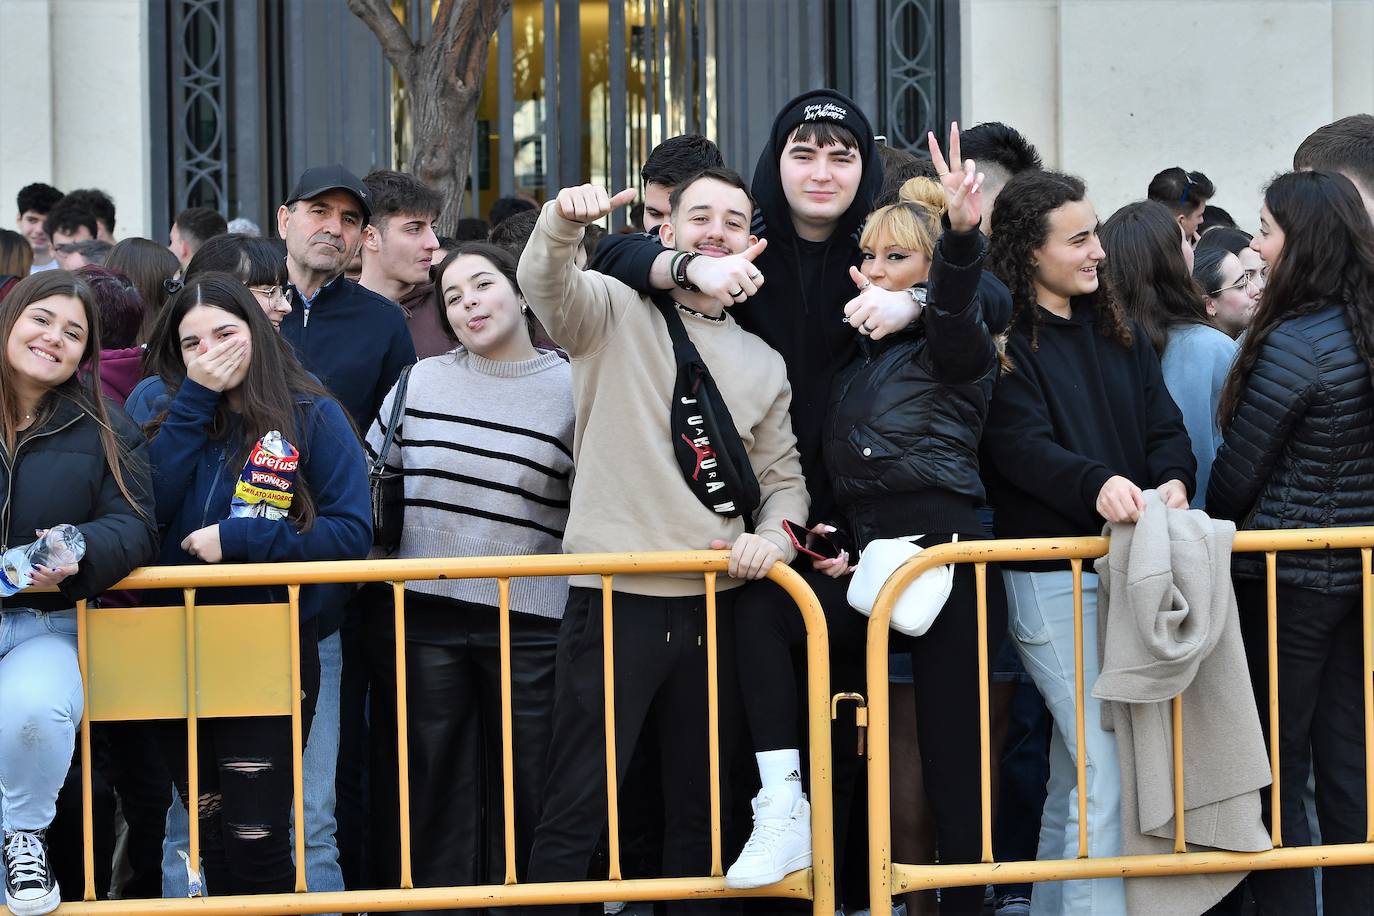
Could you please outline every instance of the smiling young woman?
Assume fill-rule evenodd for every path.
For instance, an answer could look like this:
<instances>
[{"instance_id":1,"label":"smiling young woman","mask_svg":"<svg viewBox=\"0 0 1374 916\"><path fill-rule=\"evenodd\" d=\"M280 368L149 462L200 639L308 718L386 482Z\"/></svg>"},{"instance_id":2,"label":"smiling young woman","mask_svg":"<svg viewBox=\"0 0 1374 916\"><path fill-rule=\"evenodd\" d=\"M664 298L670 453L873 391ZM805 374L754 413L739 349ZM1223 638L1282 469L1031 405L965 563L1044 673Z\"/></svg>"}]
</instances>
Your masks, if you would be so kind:
<instances>
[{"instance_id":1,"label":"smiling young woman","mask_svg":"<svg viewBox=\"0 0 1374 916\"><path fill-rule=\"evenodd\" d=\"M0 509L0 551L33 541L35 532L65 523L76 525L86 540L86 555L70 568L37 568L31 587L57 587L57 593L33 594L28 588L0 601L0 804L3 809L3 867L10 912L30 916L50 912L61 896L48 862L46 832L71 761L76 729L83 716L83 693L77 655L75 602L95 597L155 555L155 535L145 447L137 430L118 409L108 413L96 387L100 350L99 315L92 292L82 280L65 271L47 271L22 280L0 306L0 333L6 345L0 368L0 483L5 497ZM93 368L84 378L77 370L84 361Z\"/></svg>"},{"instance_id":2,"label":"smiling young woman","mask_svg":"<svg viewBox=\"0 0 1374 916\"><path fill-rule=\"evenodd\" d=\"M1259 233L1252 243L1270 270L1269 280L1221 395L1217 414L1224 434L1207 492L1207 512L1251 530L1368 525L1374 517L1374 448L1369 419L1374 410L1374 232L1357 187L1340 172L1306 171L1279 175L1266 190ZM1369 674L1363 662L1361 561L1356 551L1308 551L1279 554L1272 587L1261 556L1236 556L1233 578L1256 700L1268 740L1268 639L1276 639L1282 839L1289 848L1311 842L1302 787L1314 771L1321 843L1346 843L1360 840L1366 819L1364 722L1358 698ZM1262 913L1314 914L1318 897L1312 868L1255 872L1249 879ZM1368 913L1374 906L1374 867L1321 868L1321 901L1329 913ZM1266 625L1269 589L1277 589L1276 636ZM1268 792L1261 795L1267 820L1270 814Z\"/></svg>"},{"instance_id":3,"label":"smiling young woman","mask_svg":"<svg viewBox=\"0 0 1374 916\"><path fill-rule=\"evenodd\" d=\"M1014 311L1008 346L1012 368L1001 375L983 440L990 497L998 538L1074 536L1100 533L1105 522L1135 521L1143 505L1142 488L1157 488L1170 507L1185 508L1194 483L1195 461L1180 413L1164 386L1159 360L1146 333L1131 324L1097 270L1106 258L1094 209L1079 178L1037 170L1014 177L1002 191L993 214L990 265L1012 292ZM1086 572L1082 578L1086 747L1076 747L1073 574L1055 563L1007 563L1003 568L1013 640L1055 720L1050 775L1038 858L1054 859L1078 855L1076 758L1086 754L1088 831L1092 856L1120 854L1120 774L1114 735L1102 728L1099 704L1090 694L1097 675L1097 576ZM1035 895L1037 913L1124 914L1126 897L1120 878L1040 884Z\"/></svg>"},{"instance_id":4,"label":"smiling young woman","mask_svg":"<svg viewBox=\"0 0 1374 916\"><path fill-rule=\"evenodd\" d=\"M569 509L574 419L570 365L556 352L536 350L512 255L488 243L470 242L457 246L434 271L433 307L456 350L417 362L406 381L402 416L385 463L404 472L404 525L397 557L435 557L560 553ZM503 873L502 838L500 759L499 595L491 579L408 583L406 625L413 871L416 886L499 882ZM514 714L516 866L523 876L540 813L551 730L555 652L567 591L566 579L515 579L511 581L512 699ZM372 848L392 852L373 857L382 886L395 886L399 878L395 743L377 740L372 746ZM366 622L373 679L372 726L377 735L395 732L395 646L390 588L374 601ZM398 388L392 388L367 436L367 449L375 457L391 422Z\"/></svg>"}]
</instances>

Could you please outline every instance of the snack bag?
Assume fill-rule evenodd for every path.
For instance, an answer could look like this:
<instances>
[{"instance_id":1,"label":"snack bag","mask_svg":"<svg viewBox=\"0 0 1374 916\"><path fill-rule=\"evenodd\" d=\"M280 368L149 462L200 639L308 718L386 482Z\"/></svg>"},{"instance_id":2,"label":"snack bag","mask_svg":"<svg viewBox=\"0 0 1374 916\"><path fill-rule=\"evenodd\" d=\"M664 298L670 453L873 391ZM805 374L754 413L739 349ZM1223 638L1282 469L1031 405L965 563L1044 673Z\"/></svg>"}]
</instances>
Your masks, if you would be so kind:
<instances>
[{"instance_id":1,"label":"snack bag","mask_svg":"<svg viewBox=\"0 0 1374 916\"><path fill-rule=\"evenodd\" d=\"M237 482L231 504L229 518L263 518L278 520L286 518L291 506L295 478L299 463L299 452L275 429L265 434L253 447Z\"/></svg>"}]
</instances>

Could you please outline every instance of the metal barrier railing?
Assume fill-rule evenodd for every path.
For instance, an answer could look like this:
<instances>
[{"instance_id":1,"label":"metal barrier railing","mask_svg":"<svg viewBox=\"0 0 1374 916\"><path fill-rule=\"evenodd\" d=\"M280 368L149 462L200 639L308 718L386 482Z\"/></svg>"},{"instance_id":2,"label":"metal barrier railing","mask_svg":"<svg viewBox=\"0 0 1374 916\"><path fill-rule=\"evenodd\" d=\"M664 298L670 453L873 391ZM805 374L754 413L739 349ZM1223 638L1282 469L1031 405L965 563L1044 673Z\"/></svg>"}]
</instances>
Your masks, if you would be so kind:
<instances>
[{"instance_id":1,"label":"metal barrier railing","mask_svg":"<svg viewBox=\"0 0 1374 916\"><path fill-rule=\"evenodd\" d=\"M778 563L768 576L792 598L806 622L807 641L813 865L770 886L743 891L726 888L723 878L715 582L729 564L724 551L566 555L161 567L136 570L114 589L178 589L184 600L178 607L89 609L78 604L78 647L86 705L85 722L185 718L187 727L190 862L199 864L198 719L227 716L291 716L295 824L304 825L298 603L300 586L327 583L391 583L394 605L401 880L399 889L306 893L305 828L295 833L295 894L95 901L90 729L80 728L85 885L84 902L64 904L59 912L75 914L281 914L411 910L754 896L811 900L816 916L832 916L835 910L828 647L824 615L814 594L798 574ZM444 579L496 579L499 597L505 884L414 888L411 873L406 686L405 581ZM610 865L608 880L521 884L516 875L509 585L513 577L599 575L603 592L606 765ZM706 594L711 856L709 875L698 877L625 879L621 876L616 768L613 644L613 577L639 573L700 574L704 579ZM286 586L288 602L263 605L196 605L197 589L263 585Z\"/></svg>"},{"instance_id":2,"label":"metal barrier railing","mask_svg":"<svg viewBox=\"0 0 1374 916\"><path fill-rule=\"evenodd\" d=\"M869 825L871 916L891 916L891 896L942 887L1119 877L1137 877L1374 863L1374 676L1374 660L1371 656L1371 615L1374 604L1374 576L1370 575L1374 527L1237 532L1233 553L1265 553L1268 590L1268 709L1270 744L1272 850L1250 853L1185 850L1182 699L1174 697L1172 707L1175 851L1167 854L1102 857L1088 857L1087 785L1084 753L1085 706L1082 561L1107 555L1109 543L1106 537L969 541L934 546L921 552L888 579L875 602L867 632ZM1078 859L998 862L993 859L986 584L987 564L1036 560L1068 561L1073 574L1075 683L1077 744ZM896 597L924 571L946 564L974 564L977 601L982 862L973 864L899 864L891 861L891 780L888 661L889 623ZM1278 552L1359 548L1363 567L1363 628L1366 789L1369 816L1365 843L1283 848L1280 809L1276 571Z\"/></svg>"}]
</instances>

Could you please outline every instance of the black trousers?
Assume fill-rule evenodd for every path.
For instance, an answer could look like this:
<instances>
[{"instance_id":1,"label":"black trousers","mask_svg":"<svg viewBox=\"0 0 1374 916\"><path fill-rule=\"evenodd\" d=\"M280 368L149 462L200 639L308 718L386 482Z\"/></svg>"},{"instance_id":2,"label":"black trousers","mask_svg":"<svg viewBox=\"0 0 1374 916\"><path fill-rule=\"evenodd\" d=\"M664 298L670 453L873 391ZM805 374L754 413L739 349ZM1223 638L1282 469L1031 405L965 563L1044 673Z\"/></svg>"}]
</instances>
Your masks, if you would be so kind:
<instances>
[{"instance_id":1,"label":"black trousers","mask_svg":"<svg viewBox=\"0 0 1374 916\"><path fill-rule=\"evenodd\" d=\"M49 861L53 874L60 886L64 902L82 901L84 893L84 854L83 839L80 741L79 734L71 765L58 797L55 818L48 827ZM115 849L115 828L116 800L113 790L105 778L108 750L97 729L92 736L92 756L94 764L92 776L92 813L94 864L94 883L96 899L105 899L111 887L113 857Z\"/></svg>"},{"instance_id":2,"label":"black trousers","mask_svg":"<svg viewBox=\"0 0 1374 916\"><path fill-rule=\"evenodd\" d=\"M938 857L941 864L976 863L981 857L981 812L980 763L983 751L979 733L979 693L975 573L971 564L956 565L954 583L949 599L927 633L917 638L893 634L892 646L910 651L924 787L935 822ZM1007 628L1007 607L1002 577L994 566L987 573L987 648L990 671ZM983 911L984 887L943 888L940 897L941 916L979 916ZM891 776L894 781L907 778L901 760L891 760ZM998 759L991 760L995 785Z\"/></svg>"},{"instance_id":3,"label":"black trousers","mask_svg":"<svg viewBox=\"0 0 1374 916\"><path fill-rule=\"evenodd\" d=\"M118 795L121 814L128 826L127 855L130 875L120 892L123 898L159 898L162 892L161 865L168 792L172 779L158 745L159 724L151 722L101 722L93 725L93 737L103 737L109 748L109 760L104 769L106 779Z\"/></svg>"},{"instance_id":4,"label":"black trousers","mask_svg":"<svg viewBox=\"0 0 1374 916\"><path fill-rule=\"evenodd\" d=\"M741 588L734 616L739 665L738 673L753 752L790 748L805 749L802 699L806 696L805 623L794 602L782 588L765 579ZM836 579L811 571L809 561L794 566L818 597L825 614L829 641L831 693L856 692L866 695L865 651L867 618L850 608L846 598L849 578ZM853 710L844 708L832 725L832 768L837 874L844 871L851 817L864 817L864 794L860 791L865 759L858 753L858 735ZM862 905L867 887L860 887L842 898L851 905ZM855 849L853 855L864 856L867 850ZM808 755L802 754L804 769Z\"/></svg>"},{"instance_id":5,"label":"black trousers","mask_svg":"<svg viewBox=\"0 0 1374 916\"><path fill-rule=\"evenodd\" d=\"M652 717L658 726L664 805L663 876L708 875L710 866L709 757L705 596L666 598L620 593L614 594L615 738L618 785L623 785L625 772L646 720ZM602 595L599 590L573 587L559 634L553 733L543 821L536 832L528 880L534 882L585 880L607 821L604 722ZM735 658L730 619L737 589L717 594L721 773L728 774L739 722ZM721 909L717 902L669 903L668 913L710 913ZM722 813L730 809L729 779L721 778ZM540 908L540 915L577 913L578 906ZM600 914L600 904L583 909Z\"/></svg>"},{"instance_id":6,"label":"black trousers","mask_svg":"<svg viewBox=\"0 0 1374 916\"><path fill-rule=\"evenodd\" d=\"M412 873L416 887L501 883L505 874L499 616L496 608L408 593L406 660ZM533 836L541 815L553 711L558 620L512 612L511 619L512 724L517 877L524 881ZM383 606L372 609L365 620L372 686L371 803L372 863L382 887L399 886L399 820L397 774L394 619L389 593Z\"/></svg>"},{"instance_id":7,"label":"black trousers","mask_svg":"<svg viewBox=\"0 0 1374 916\"><path fill-rule=\"evenodd\" d=\"M207 893L218 896L242 894L287 893L293 891L295 871L290 840L290 821L293 797L291 724L286 716L198 720L199 811L201 851ZM317 628L313 620L301 623L302 748L307 738L320 682ZM183 803L189 798L185 724L165 723L161 733L163 752Z\"/></svg>"},{"instance_id":8,"label":"black trousers","mask_svg":"<svg viewBox=\"0 0 1374 916\"><path fill-rule=\"evenodd\" d=\"M1310 762L1315 769L1317 815L1324 844L1364 842L1366 823L1363 696L1364 684L1360 595L1337 595L1279 584L1277 588L1277 623L1282 832L1284 847L1310 845L1311 839L1303 798ZM1260 580L1237 579L1235 586L1251 677L1266 741L1270 738L1266 584ZM1248 879L1261 913L1289 916L1316 913L1314 872L1311 868L1252 872ZM1324 913L1374 913L1374 866L1346 866L1321 868ZM1269 823L1271 794L1262 791L1265 819Z\"/></svg>"}]
</instances>

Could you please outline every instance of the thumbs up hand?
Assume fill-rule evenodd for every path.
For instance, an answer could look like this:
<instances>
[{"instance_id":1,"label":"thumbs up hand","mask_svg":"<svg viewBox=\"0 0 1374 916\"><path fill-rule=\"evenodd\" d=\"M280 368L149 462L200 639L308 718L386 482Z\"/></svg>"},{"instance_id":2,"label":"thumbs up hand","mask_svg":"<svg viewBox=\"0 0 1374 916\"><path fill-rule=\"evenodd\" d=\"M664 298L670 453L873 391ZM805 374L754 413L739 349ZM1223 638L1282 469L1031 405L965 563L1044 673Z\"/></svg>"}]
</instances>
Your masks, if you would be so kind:
<instances>
[{"instance_id":1,"label":"thumbs up hand","mask_svg":"<svg viewBox=\"0 0 1374 916\"><path fill-rule=\"evenodd\" d=\"M632 204L638 193L632 188L621 191L612 197L605 188L590 184L585 185L562 189L557 196L557 206L559 214L567 220L584 224L595 222L618 208Z\"/></svg>"},{"instance_id":2,"label":"thumbs up hand","mask_svg":"<svg viewBox=\"0 0 1374 916\"><path fill-rule=\"evenodd\" d=\"M861 334L877 340L906 328L920 316L921 308L909 290L890 291L872 283L855 267L851 266L849 272L851 279L857 287L857 295L844 306L844 320Z\"/></svg>"},{"instance_id":3,"label":"thumbs up hand","mask_svg":"<svg viewBox=\"0 0 1374 916\"><path fill-rule=\"evenodd\" d=\"M741 303L757 293L764 283L764 275L752 262L767 248L767 239L761 239L739 254L722 257L696 257L687 266L687 278L690 283L725 307Z\"/></svg>"}]
</instances>

